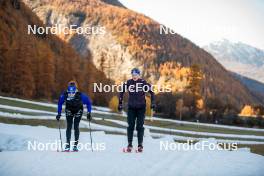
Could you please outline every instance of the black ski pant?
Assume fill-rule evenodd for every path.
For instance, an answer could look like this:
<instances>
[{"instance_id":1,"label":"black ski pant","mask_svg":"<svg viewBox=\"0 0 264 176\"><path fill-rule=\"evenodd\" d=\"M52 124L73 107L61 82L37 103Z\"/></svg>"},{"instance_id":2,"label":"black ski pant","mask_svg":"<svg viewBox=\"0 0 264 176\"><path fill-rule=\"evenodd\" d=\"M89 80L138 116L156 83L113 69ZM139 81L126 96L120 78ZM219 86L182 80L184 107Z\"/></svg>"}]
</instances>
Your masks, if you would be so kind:
<instances>
[{"instance_id":1,"label":"black ski pant","mask_svg":"<svg viewBox=\"0 0 264 176\"><path fill-rule=\"evenodd\" d=\"M83 111L81 108L79 111L73 113L72 111L66 109L65 111L66 113L67 126L66 133L66 140L68 144L70 144L71 136L72 124L74 124L74 129L75 141L74 145L77 145L78 143L80 131L79 130L79 124L82 117Z\"/></svg>"},{"instance_id":2,"label":"black ski pant","mask_svg":"<svg viewBox=\"0 0 264 176\"><path fill-rule=\"evenodd\" d=\"M138 138L138 145L142 145L143 143L144 129L143 125L144 125L145 114L146 108L130 108L129 106L128 111L128 115L127 119L128 125L127 132L128 144L131 145L132 145L133 138L133 134L135 126L136 123L137 136Z\"/></svg>"}]
</instances>

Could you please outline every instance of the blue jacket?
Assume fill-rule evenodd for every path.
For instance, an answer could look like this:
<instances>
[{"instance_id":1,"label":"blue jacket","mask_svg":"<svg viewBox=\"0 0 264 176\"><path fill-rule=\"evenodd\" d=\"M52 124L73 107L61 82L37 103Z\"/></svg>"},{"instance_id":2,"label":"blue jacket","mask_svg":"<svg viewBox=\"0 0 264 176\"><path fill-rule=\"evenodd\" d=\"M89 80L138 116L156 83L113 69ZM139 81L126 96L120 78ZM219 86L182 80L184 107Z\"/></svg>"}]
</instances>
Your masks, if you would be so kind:
<instances>
[{"instance_id":1,"label":"blue jacket","mask_svg":"<svg viewBox=\"0 0 264 176\"><path fill-rule=\"evenodd\" d=\"M92 107L91 106L91 102L89 97L83 93L79 93L81 94L81 97L82 103L86 105L87 107L87 111L90 112L91 112ZM65 92L63 92L60 97L59 99L58 106L58 114L61 114L62 108L63 103L64 105L65 99Z\"/></svg>"}]
</instances>

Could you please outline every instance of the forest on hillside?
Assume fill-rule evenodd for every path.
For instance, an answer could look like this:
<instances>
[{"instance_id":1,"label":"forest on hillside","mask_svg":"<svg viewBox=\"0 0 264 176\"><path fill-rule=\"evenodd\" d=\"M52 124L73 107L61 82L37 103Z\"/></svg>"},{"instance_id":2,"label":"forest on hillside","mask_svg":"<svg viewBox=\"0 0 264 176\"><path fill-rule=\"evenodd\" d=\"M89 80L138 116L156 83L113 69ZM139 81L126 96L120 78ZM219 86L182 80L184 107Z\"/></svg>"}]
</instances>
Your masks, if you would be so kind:
<instances>
[{"instance_id":1,"label":"forest on hillside","mask_svg":"<svg viewBox=\"0 0 264 176\"><path fill-rule=\"evenodd\" d=\"M67 83L71 80L76 80L79 85L79 89L89 94L94 101L95 104L106 104L110 95L95 94L92 90L92 83L97 82L101 82L105 83L110 82L101 71L97 70L89 57L86 58L80 57L72 47L54 35L27 35L27 24L34 24L40 26L45 26L30 9L22 2L17 6L9 1L1 1L0 9L0 49L1 53L0 68L0 92L5 95L16 96L31 99L40 99L52 101L57 100L60 93L66 89Z\"/></svg>"}]
</instances>

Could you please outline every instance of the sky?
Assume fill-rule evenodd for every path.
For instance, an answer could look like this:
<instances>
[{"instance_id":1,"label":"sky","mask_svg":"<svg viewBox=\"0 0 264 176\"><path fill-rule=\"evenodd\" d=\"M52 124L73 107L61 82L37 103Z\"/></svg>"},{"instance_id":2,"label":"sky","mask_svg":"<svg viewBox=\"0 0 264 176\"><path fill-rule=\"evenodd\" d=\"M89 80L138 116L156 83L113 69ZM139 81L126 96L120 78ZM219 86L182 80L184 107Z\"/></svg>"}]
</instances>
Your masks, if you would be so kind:
<instances>
[{"instance_id":1,"label":"sky","mask_svg":"<svg viewBox=\"0 0 264 176\"><path fill-rule=\"evenodd\" d=\"M158 22L171 28L179 34L189 39L201 47L210 43L211 42L220 40L224 38L237 43L239 41L256 47L264 50L264 0L118 0L123 4L130 9L146 15Z\"/></svg>"}]
</instances>

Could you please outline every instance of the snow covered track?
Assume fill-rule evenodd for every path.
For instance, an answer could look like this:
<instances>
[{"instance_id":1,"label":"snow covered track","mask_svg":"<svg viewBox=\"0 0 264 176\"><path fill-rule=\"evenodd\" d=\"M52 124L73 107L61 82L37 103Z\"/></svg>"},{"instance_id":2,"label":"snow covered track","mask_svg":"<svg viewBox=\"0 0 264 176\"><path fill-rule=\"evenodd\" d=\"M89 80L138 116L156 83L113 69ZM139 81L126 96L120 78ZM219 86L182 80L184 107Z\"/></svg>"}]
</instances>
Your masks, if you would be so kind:
<instances>
[{"instance_id":1,"label":"snow covered track","mask_svg":"<svg viewBox=\"0 0 264 176\"><path fill-rule=\"evenodd\" d=\"M101 132L93 133L95 143L105 143L106 149L101 151L97 151L93 152L84 150L77 153L60 153L52 151L28 151L25 147L25 140L36 140L40 142L45 142L58 139L58 130L39 126L35 127L20 125L0 124L0 147L3 151L0 154L0 176L15 176L19 175L24 176L43 176L52 175L61 176L84 175L97 175L112 176L121 175L132 176L140 174L145 176L164 175L168 176L183 175L193 176L216 175L222 176L226 175L235 176L242 176L247 175L262 176L264 167L264 157L259 155L253 154L247 150L229 151L210 150L206 149L202 151L168 151L160 150L160 146L159 139L145 138L145 148L144 153L136 154L138 153L125 154L120 151L125 144L125 137L116 135L106 135ZM82 132L80 138L81 143L89 142L89 133ZM65 139L65 132L63 129L63 139ZM173 140L167 136L166 140ZM16 151L7 151L9 148ZM215 141L208 141L213 144ZM3 146L9 146L8 148Z\"/></svg>"}]
</instances>

